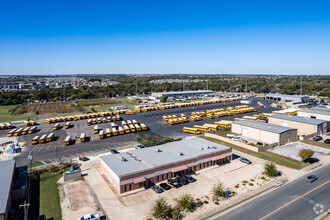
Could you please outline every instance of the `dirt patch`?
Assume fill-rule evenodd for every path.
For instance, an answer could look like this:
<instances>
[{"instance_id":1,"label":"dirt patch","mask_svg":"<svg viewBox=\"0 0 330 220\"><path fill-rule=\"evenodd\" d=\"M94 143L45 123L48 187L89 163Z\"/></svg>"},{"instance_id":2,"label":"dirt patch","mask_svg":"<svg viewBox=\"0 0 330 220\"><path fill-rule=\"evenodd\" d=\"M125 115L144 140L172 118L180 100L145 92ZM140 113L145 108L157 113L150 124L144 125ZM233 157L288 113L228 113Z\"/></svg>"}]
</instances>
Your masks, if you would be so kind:
<instances>
[{"instance_id":1,"label":"dirt patch","mask_svg":"<svg viewBox=\"0 0 330 220\"><path fill-rule=\"evenodd\" d=\"M59 189L61 202L62 214L62 219L67 220L77 219L86 214L91 214L95 213L100 212L98 207L86 184L82 179L78 181L63 183Z\"/></svg>"}]
</instances>

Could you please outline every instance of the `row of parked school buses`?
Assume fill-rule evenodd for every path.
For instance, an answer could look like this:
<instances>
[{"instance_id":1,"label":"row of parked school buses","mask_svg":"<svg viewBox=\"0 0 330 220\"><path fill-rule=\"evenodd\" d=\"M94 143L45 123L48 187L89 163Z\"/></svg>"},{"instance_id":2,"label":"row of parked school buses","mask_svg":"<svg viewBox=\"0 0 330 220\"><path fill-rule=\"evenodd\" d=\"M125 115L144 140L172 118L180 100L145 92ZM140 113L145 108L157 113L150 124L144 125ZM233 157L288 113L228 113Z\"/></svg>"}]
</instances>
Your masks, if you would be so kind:
<instances>
[{"instance_id":1,"label":"row of parked school buses","mask_svg":"<svg viewBox=\"0 0 330 220\"><path fill-rule=\"evenodd\" d=\"M175 115L173 115L163 116L163 119L167 122L172 125L182 123L189 122L188 117L184 114L180 114L180 117L179 117Z\"/></svg>"},{"instance_id":2,"label":"row of parked school buses","mask_svg":"<svg viewBox=\"0 0 330 220\"><path fill-rule=\"evenodd\" d=\"M139 124L136 120L133 119L131 122L131 120L123 121L121 122L121 126L119 126L113 122L111 123L111 127L104 130L98 128L98 125L94 126L94 133L96 134L98 133L99 134L99 138L102 139L108 137L126 134L133 132L144 131L148 129L146 125L142 123Z\"/></svg>"},{"instance_id":3,"label":"row of parked school buses","mask_svg":"<svg viewBox=\"0 0 330 220\"><path fill-rule=\"evenodd\" d=\"M41 144L53 141L55 137L55 134L54 133L50 133L48 134L44 134L40 136L35 136L32 140L32 144L36 145L37 144Z\"/></svg>"},{"instance_id":4,"label":"row of parked school buses","mask_svg":"<svg viewBox=\"0 0 330 220\"><path fill-rule=\"evenodd\" d=\"M91 119L87 120L87 126L89 126L95 124L105 123L114 121L118 121L121 120L121 117L118 115L114 116L109 116L105 118L104 117L95 119Z\"/></svg>"},{"instance_id":5,"label":"row of parked school buses","mask_svg":"<svg viewBox=\"0 0 330 220\"><path fill-rule=\"evenodd\" d=\"M70 121L86 119L93 118L108 116L112 116L114 114L111 112L101 112L99 113L81 114L82 115L67 116L61 117L49 118L45 119L45 123L52 123L61 122Z\"/></svg>"},{"instance_id":6,"label":"row of parked school buses","mask_svg":"<svg viewBox=\"0 0 330 220\"><path fill-rule=\"evenodd\" d=\"M191 106L202 105L218 103L223 102L229 102L234 101L241 100L240 96L235 98L221 99L215 100L203 101L199 101L187 103L179 103L166 105L152 106L136 106L134 110L136 112L142 112L149 111L166 109L179 108Z\"/></svg>"},{"instance_id":7,"label":"row of parked school buses","mask_svg":"<svg viewBox=\"0 0 330 220\"><path fill-rule=\"evenodd\" d=\"M33 126L37 124L36 121L35 121L29 120L31 121L24 121L23 124L25 126Z\"/></svg>"},{"instance_id":8,"label":"row of parked school buses","mask_svg":"<svg viewBox=\"0 0 330 220\"><path fill-rule=\"evenodd\" d=\"M0 126L0 130L11 129L12 128L12 124L9 122L5 123L1 123Z\"/></svg>"},{"instance_id":9,"label":"row of parked school buses","mask_svg":"<svg viewBox=\"0 0 330 220\"><path fill-rule=\"evenodd\" d=\"M184 127L183 130L183 132L196 134L200 134L202 132L216 131L221 129L224 128L230 128L231 126L232 121L222 120L218 122L214 122L214 124L210 124L206 123L203 125L194 125L194 127L192 128L188 127Z\"/></svg>"},{"instance_id":10,"label":"row of parked school buses","mask_svg":"<svg viewBox=\"0 0 330 220\"><path fill-rule=\"evenodd\" d=\"M37 129L37 127L35 126L31 126L33 127L19 128L15 128L9 131L7 135L8 137L13 136L19 136L21 135L30 134L34 133Z\"/></svg>"}]
</instances>

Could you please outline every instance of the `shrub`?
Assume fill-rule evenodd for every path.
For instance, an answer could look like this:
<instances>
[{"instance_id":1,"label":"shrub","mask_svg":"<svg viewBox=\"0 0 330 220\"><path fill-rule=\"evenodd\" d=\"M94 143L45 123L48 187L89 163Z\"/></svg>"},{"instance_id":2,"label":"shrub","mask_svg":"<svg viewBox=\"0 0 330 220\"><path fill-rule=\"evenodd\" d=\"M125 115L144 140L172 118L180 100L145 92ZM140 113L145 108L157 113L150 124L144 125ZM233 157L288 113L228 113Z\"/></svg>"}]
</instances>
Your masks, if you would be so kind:
<instances>
[{"instance_id":1,"label":"shrub","mask_svg":"<svg viewBox=\"0 0 330 220\"><path fill-rule=\"evenodd\" d=\"M244 180L243 183L245 184L249 182Z\"/></svg>"},{"instance_id":2,"label":"shrub","mask_svg":"<svg viewBox=\"0 0 330 220\"><path fill-rule=\"evenodd\" d=\"M177 209L173 209L171 213L171 219L173 220L177 220L181 219L181 215L179 210Z\"/></svg>"},{"instance_id":3,"label":"shrub","mask_svg":"<svg viewBox=\"0 0 330 220\"><path fill-rule=\"evenodd\" d=\"M206 199L204 202L204 204L208 204L209 203Z\"/></svg>"},{"instance_id":4,"label":"shrub","mask_svg":"<svg viewBox=\"0 0 330 220\"><path fill-rule=\"evenodd\" d=\"M223 184L220 182L217 183L212 187L211 192L213 195L213 201L217 202L218 201L220 197L225 197L225 190Z\"/></svg>"},{"instance_id":5,"label":"shrub","mask_svg":"<svg viewBox=\"0 0 330 220\"><path fill-rule=\"evenodd\" d=\"M267 179L263 176L259 179L265 180Z\"/></svg>"},{"instance_id":6,"label":"shrub","mask_svg":"<svg viewBox=\"0 0 330 220\"><path fill-rule=\"evenodd\" d=\"M302 149L299 151L299 155L304 162L305 162L309 161L312 156L314 155L314 151L309 149Z\"/></svg>"},{"instance_id":7,"label":"shrub","mask_svg":"<svg viewBox=\"0 0 330 220\"><path fill-rule=\"evenodd\" d=\"M171 207L166 200L167 199L162 198L158 198L153 205L151 210L151 214L157 219L166 219L170 218L172 213L172 209Z\"/></svg>"},{"instance_id":8,"label":"shrub","mask_svg":"<svg viewBox=\"0 0 330 220\"><path fill-rule=\"evenodd\" d=\"M249 183L249 186L253 186L254 184L253 183Z\"/></svg>"},{"instance_id":9,"label":"shrub","mask_svg":"<svg viewBox=\"0 0 330 220\"><path fill-rule=\"evenodd\" d=\"M217 201L214 203L217 205L219 205L219 202Z\"/></svg>"},{"instance_id":10,"label":"shrub","mask_svg":"<svg viewBox=\"0 0 330 220\"><path fill-rule=\"evenodd\" d=\"M265 166L265 172L264 170L265 175L267 175L269 177L274 177L278 176L278 173L280 172L277 171L275 163L272 162L268 162Z\"/></svg>"},{"instance_id":11,"label":"shrub","mask_svg":"<svg viewBox=\"0 0 330 220\"><path fill-rule=\"evenodd\" d=\"M238 184L234 186L236 187L234 188L239 188L239 184Z\"/></svg>"},{"instance_id":12,"label":"shrub","mask_svg":"<svg viewBox=\"0 0 330 220\"><path fill-rule=\"evenodd\" d=\"M195 203L195 199L189 194L183 194L181 197L174 199L176 201L177 205L178 208L179 206L179 209L192 212L193 210L194 212Z\"/></svg>"},{"instance_id":13,"label":"shrub","mask_svg":"<svg viewBox=\"0 0 330 220\"><path fill-rule=\"evenodd\" d=\"M251 181L256 181L253 179L251 179Z\"/></svg>"}]
</instances>

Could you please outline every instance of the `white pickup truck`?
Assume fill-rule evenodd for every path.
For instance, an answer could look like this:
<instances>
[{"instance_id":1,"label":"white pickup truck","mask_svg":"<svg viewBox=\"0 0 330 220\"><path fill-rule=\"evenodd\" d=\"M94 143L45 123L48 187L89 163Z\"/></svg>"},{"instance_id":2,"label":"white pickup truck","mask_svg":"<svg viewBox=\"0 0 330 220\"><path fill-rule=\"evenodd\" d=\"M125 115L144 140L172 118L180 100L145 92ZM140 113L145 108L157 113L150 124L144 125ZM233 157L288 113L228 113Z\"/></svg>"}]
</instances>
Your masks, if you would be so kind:
<instances>
[{"instance_id":1,"label":"white pickup truck","mask_svg":"<svg viewBox=\"0 0 330 220\"><path fill-rule=\"evenodd\" d=\"M79 220L100 220L100 216L97 212L96 214L87 214L78 219Z\"/></svg>"}]
</instances>

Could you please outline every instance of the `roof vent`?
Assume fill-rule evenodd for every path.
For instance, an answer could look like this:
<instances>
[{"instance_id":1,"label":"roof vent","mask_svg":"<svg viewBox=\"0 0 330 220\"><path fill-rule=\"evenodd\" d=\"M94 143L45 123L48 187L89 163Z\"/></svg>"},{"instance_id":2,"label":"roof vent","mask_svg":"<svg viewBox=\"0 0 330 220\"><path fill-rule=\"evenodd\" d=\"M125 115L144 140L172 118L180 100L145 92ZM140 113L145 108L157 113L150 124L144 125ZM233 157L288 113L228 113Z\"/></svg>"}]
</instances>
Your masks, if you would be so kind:
<instances>
[{"instance_id":1,"label":"roof vent","mask_svg":"<svg viewBox=\"0 0 330 220\"><path fill-rule=\"evenodd\" d=\"M184 155L181 151L180 154L180 156L183 156Z\"/></svg>"},{"instance_id":2,"label":"roof vent","mask_svg":"<svg viewBox=\"0 0 330 220\"><path fill-rule=\"evenodd\" d=\"M162 150L161 149L157 149L156 152L162 152Z\"/></svg>"},{"instance_id":3,"label":"roof vent","mask_svg":"<svg viewBox=\"0 0 330 220\"><path fill-rule=\"evenodd\" d=\"M201 146L201 150L204 150L203 146L202 148Z\"/></svg>"},{"instance_id":4,"label":"roof vent","mask_svg":"<svg viewBox=\"0 0 330 220\"><path fill-rule=\"evenodd\" d=\"M208 149L210 149L210 146L207 146Z\"/></svg>"},{"instance_id":5,"label":"roof vent","mask_svg":"<svg viewBox=\"0 0 330 220\"><path fill-rule=\"evenodd\" d=\"M125 162L128 161L126 158L122 157L121 161Z\"/></svg>"}]
</instances>

